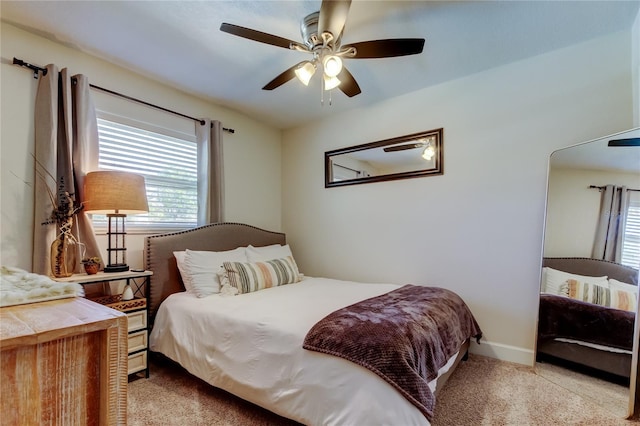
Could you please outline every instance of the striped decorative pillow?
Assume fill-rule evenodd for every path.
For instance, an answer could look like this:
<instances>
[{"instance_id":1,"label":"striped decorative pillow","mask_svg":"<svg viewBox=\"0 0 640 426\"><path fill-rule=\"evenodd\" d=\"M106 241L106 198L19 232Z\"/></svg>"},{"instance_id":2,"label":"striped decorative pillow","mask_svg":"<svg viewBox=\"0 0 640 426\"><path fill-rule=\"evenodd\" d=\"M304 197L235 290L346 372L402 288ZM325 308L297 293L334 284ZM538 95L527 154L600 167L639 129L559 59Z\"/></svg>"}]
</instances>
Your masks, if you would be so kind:
<instances>
[{"instance_id":1,"label":"striped decorative pillow","mask_svg":"<svg viewBox=\"0 0 640 426\"><path fill-rule=\"evenodd\" d=\"M283 258L251 263L235 262L224 262L223 284L228 284L236 288L240 294L252 292L272 287L299 282L300 276L297 266L293 257L289 256Z\"/></svg>"},{"instance_id":2,"label":"striped decorative pillow","mask_svg":"<svg viewBox=\"0 0 640 426\"><path fill-rule=\"evenodd\" d=\"M611 289L600 286L571 279L566 282L568 289L568 297L590 303L612 308L634 312L636 312L637 300L634 294L623 290Z\"/></svg>"},{"instance_id":3,"label":"striped decorative pillow","mask_svg":"<svg viewBox=\"0 0 640 426\"><path fill-rule=\"evenodd\" d=\"M601 286L605 288L609 288L609 284L607 280L607 276L596 277L573 274L547 267L543 267L542 291L546 293L567 296L567 284L568 280L572 280Z\"/></svg>"},{"instance_id":4,"label":"striped decorative pillow","mask_svg":"<svg viewBox=\"0 0 640 426\"><path fill-rule=\"evenodd\" d=\"M611 302L611 293L608 288L572 279L568 279L566 283L568 287L568 297L578 300L594 304L605 306L610 306Z\"/></svg>"},{"instance_id":5,"label":"striped decorative pillow","mask_svg":"<svg viewBox=\"0 0 640 426\"><path fill-rule=\"evenodd\" d=\"M612 300L611 307L618 309L632 312L636 312L637 308L637 293L630 292L622 290L611 289L611 302Z\"/></svg>"}]
</instances>

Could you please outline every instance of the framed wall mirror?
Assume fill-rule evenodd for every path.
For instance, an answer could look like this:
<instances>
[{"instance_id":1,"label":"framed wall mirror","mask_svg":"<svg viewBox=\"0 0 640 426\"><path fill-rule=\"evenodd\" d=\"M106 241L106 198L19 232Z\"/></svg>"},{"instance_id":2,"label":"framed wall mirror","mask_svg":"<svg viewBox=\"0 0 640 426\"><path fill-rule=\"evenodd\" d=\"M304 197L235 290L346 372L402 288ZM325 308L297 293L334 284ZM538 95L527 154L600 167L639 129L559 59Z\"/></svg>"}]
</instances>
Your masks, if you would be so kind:
<instances>
[{"instance_id":1,"label":"framed wall mirror","mask_svg":"<svg viewBox=\"0 0 640 426\"><path fill-rule=\"evenodd\" d=\"M325 152L325 187L333 187L435 175L443 174L443 128L423 132L334 150Z\"/></svg>"},{"instance_id":2,"label":"framed wall mirror","mask_svg":"<svg viewBox=\"0 0 640 426\"><path fill-rule=\"evenodd\" d=\"M636 394L638 339L637 313L640 254L640 128L553 152L550 157L538 324L536 343L536 373L598 404L621 419L633 415Z\"/></svg>"}]
</instances>

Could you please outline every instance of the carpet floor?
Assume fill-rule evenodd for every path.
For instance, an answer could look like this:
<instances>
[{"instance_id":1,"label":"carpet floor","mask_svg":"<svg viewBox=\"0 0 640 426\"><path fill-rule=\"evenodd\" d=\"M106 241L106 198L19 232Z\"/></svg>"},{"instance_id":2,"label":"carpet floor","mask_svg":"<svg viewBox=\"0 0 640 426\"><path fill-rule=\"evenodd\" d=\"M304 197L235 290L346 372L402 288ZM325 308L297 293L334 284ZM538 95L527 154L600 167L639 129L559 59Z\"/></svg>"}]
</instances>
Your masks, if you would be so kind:
<instances>
[{"instance_id":1,"label":"carpet floor","mask_svg":"<svg viewBox=\"0 0 640 426\"><path fill-rule=\"evenodd\" d=\"M628 411L630 389L628 385L622 385L599 379L546 362L538 362L536 365L536 373L540 376L595 403L608 410L618 417L625 417Z\"/></svg>"},{"instance_id":2,"label":"carpet floor","mask_svg":"<svg viewBox=\"0 0 640 426\"><path fill-rule=\"evenodd\" d=\"M629 426L637 423L623 419L588 398L584 398L535 373L531 367L501 361L472 354L466 362L462 362L438 397L432 426L499 425L530 426L563 425L625 425ZM255 425L298 425L297 423L283 418L214 387L190 375L177 365L165 360L152 357L150 378L130 381L128 391L128 423L133 426L148 425L218 425L234 426Z\"/></svg>"}]
</instances>

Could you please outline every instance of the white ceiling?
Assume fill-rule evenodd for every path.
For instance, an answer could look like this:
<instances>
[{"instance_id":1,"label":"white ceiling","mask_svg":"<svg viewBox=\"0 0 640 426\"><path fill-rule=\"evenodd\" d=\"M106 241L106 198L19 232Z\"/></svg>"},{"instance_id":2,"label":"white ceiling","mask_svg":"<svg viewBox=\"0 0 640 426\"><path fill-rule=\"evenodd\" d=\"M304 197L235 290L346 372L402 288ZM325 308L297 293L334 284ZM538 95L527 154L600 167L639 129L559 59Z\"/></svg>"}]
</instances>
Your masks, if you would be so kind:
<instances>
[{"instance_id":1,"label":"white ceiling","mask_svg":"<svg viewBox=\"0 0 640 426\"><path fill-rule=\"evenodd\" d=\"M640 138L640 128L598 139L555 151L550 155L551 167L585 169L607 171L616 171L628 173L636 173L640 183L640 147L612 147L608 146L610 140L633 138Z\"/></svg>"},{"instance_id":2,"label":"white ceiling","mask_svg":"<svg viewBox=\"0 0 640 426\"><path fill-rule=\"evenodd\" d=\"M300 20L309 13L319 10L321 0L287 1L3 1L0 10L2 20L125 67L278 127L284 128L382 100L607 34L631 28L640 6L640 1L397 1L353 1L342 40L343 44L383 38L426 38L425 49L421 55L384 59L347 60L346 65L361 86L362 94L349 99L338 90L333 91L331 106L321 106L318 77L307 88L295 79L272 91L260 90L264 85L287 68L306 58L305 54L259 43L219 31L220 23L226 22L300 41ZM1 52L39 65L36 58L21 57L19 52Z\"/></svg>"}]
</instances>

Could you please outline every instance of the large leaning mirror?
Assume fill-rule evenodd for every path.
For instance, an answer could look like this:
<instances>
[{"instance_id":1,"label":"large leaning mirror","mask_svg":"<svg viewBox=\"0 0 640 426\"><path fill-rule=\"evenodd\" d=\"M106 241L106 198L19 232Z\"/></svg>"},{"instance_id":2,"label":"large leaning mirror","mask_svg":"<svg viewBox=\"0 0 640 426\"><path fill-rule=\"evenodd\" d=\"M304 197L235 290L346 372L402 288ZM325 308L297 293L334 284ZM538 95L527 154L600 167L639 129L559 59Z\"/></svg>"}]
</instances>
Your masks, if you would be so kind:
<instances>
[{"instance_id":1,"label":"large leaning mirror","mask_svg":"<svg viewBox=\"0 0 640 426\"><path fill-rule=\"evenodd\" d=\"M358 184L442 174L443 170L443 152L442 148L443 128L424 132L329 151L325 153L325 187L331 187Z\"/></svg>"},{"instance_id":2,"label":"large leaning mirror","mask_svg":"<svg viewBox=\"0 0 640 426\"><path fill-rule=\"evenodd\" d=\"M640 140L640 128L556 151L550 157L540 299L536 348L536 373L598 404L623 419L632 414L635 397L629 389L635 390L636 374L634 353L637 337L634 333L638 301L638 269L640 263Z\"/></svg>"}]
</instances>

